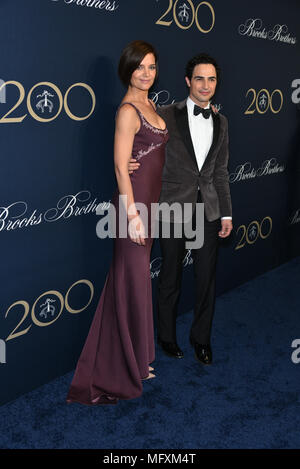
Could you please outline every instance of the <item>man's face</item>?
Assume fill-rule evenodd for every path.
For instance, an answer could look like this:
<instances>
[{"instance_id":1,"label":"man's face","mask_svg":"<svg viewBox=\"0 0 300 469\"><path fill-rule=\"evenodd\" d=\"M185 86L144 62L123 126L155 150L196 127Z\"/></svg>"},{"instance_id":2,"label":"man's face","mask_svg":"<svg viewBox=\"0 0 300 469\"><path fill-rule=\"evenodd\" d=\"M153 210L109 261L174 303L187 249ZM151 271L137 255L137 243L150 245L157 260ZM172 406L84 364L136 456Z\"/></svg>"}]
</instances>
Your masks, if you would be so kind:
<instances>
[{"instance_id":1,"label":"man's face","mask_svg":"<svg viewBox=\"0 0 300 469\"><path fill-rule=\"evenodd\" d=\"M190 89L190 97L198 106L205 107L214 94L216 89L217 81L216 70L213 64L200 64L195 66L191 80L185 77L187 85Z\"/></svg>"}]
</instances>

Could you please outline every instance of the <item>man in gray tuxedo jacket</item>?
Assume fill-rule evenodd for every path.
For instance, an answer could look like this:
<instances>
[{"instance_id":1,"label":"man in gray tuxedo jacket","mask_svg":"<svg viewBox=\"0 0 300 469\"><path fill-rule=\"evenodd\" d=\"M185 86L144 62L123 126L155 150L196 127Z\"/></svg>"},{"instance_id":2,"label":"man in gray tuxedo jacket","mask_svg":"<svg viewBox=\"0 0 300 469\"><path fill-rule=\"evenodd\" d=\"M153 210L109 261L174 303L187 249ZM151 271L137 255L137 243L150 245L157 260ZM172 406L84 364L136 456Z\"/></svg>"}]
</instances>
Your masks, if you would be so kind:
<instances>
[{"instance_id":1,"label":"man in gray tuxedo jacket","mask_svg":"<svg viewBox=\"0 0 300 469\"><path fill-rule=\"evenodd\" d=\"M160 107L156 110L166 123L170 138L167 144L160 202L175 203L190 203L193 207L193 228L197 230L195 203L204 202L204 245L200 248L192 249L195 284L194 318L190 333L190 341L195 350L195 356L201 363L208 364L212 363L212 352L210 342L211 330L215 300L215 281L218 240L229 236L232 229L232 210L227 168L228 160L228 125L226 117L210 107L210 101L215 92L219 76L219 68L215 60L206 54L199 54L188 62L186 69L186 82L189 89L189 97L182 102ZM180 294L183 262L186 252L186 236L179 238L174 236L175 222L171 211L168 220L161 217L160 226L161 233L163 223L170 223L171 233L169 238L159 236L162 255L162 264L159 278L158 309L158 343L169 356L183 358L183 353L177 344L176 329L177 306ZM131 159L130 170L138 169L138 165Z\"/></svg>"}]
</instances>

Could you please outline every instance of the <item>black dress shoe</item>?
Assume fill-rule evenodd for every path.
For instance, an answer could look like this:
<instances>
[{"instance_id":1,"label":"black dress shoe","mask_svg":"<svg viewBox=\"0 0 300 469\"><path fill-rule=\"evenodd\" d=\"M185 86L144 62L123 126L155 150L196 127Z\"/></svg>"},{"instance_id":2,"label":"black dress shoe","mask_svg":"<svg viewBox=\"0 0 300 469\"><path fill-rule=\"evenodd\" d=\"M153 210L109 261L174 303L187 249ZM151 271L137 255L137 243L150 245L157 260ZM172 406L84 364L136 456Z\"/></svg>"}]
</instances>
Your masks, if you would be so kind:
<instances>
[{"instance_id":1,"label":"black dress shoe","mask_svg":"<svg viewBox=\"0 0 300 469\"><path fill-rule=\"evenodd\" d=\"M212 350L210 344L200 344L196 342L191 338L190 337L190 342L193 347L194 347L195 353L195 358L200 362L206 365L210 365L212 362Z\"/></svg>"},{"instance_id":2,"label":"black dress shoe","mask_svg":"<svg viewBox=\"0 0 300 469\"><path fill-rule=\"evenodd\" d=\"M165 342L158 338L157 340L158 344L162 347L163 351L169 356L171 356L177 358L183 358L184 356L183 352L182 351L179 347L176 342Z\"/></svg>"}]
</instances>

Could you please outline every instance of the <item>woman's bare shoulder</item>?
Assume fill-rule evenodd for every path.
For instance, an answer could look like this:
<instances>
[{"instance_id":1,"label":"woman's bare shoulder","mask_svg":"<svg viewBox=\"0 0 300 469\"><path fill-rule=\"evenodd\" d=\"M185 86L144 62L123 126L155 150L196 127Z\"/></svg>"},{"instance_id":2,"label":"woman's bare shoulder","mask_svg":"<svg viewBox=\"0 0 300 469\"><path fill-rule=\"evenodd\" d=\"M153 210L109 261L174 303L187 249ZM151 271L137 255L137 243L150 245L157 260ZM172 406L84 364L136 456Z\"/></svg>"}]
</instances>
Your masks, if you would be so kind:
<instances>
[{"instance_id":1,"label":"woman's bare shoulder","mask_svg":"<svg viewBox=\"0 0 300 469\"><path fill-rule=\"evenodd\" d=\"M138 116L137 111L133 103L127 102L123 102L125 103L121 103L118 109L116 117L116 125L118 129L130 130L130 129L134 130L138 129L140 124L140 120Z\"/></svg>"}]
</instances>

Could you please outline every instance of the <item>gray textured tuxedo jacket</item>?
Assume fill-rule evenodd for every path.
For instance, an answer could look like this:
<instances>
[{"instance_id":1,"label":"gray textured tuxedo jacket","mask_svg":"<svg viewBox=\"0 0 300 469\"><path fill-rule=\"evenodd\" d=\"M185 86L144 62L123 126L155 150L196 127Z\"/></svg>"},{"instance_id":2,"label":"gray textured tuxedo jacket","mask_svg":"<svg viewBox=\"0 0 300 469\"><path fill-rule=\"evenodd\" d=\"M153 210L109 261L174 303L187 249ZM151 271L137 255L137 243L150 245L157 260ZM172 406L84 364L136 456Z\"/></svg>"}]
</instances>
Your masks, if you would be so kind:
<instances>
[{"instance_id":1,"label":"gray textured tuxedo jacket","mask_svg":"<svg viewBox=\"0 0 300 469\"><path fill-rule=\"evenodd\" d=\"M183 203L192 203L192 212L194 211L199 187L204 205L204 211L209 222L224 216L232 216L232 210L228 174L228 125L227 118L219 113L212 113L213 121L213 139L211 147L200 172L198 167L189 128L186 100L181 102L157 108L157 112L165 120L169 133L169 140L166 146L165 164L162 177L162 188L159 203L166 202L170 204L177 202L183 207ZM171 211L168 221L175 221ZM167 220L164 216L160 215L160 219Z\"/></svg>"}]
</instances>

